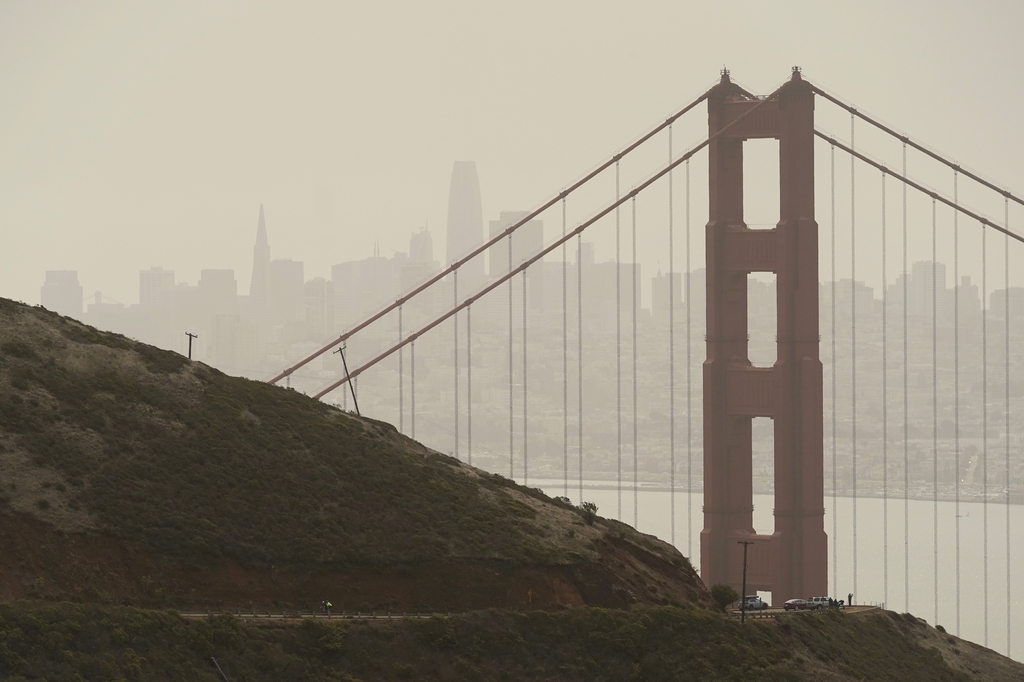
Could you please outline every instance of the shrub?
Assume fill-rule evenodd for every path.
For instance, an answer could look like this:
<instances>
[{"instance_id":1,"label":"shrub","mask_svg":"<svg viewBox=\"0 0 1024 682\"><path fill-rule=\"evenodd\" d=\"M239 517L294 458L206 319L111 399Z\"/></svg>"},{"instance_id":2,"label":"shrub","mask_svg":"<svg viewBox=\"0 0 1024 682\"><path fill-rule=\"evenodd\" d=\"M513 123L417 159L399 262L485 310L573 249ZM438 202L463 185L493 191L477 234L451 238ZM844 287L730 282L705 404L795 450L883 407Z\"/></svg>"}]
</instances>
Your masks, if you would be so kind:
<instances>
[{"instance_id":1,"label":"shrub","mask_svg":"<svg viewBox=\"0 0 1024 682\"><path fill-rule=\"evenodd\" d=\"M735 589L728 585L719 583L714 585L710 591L712 598L721 606L723 610L730 604L736 601L740 596Z\"/></svg>"}]
</instances>

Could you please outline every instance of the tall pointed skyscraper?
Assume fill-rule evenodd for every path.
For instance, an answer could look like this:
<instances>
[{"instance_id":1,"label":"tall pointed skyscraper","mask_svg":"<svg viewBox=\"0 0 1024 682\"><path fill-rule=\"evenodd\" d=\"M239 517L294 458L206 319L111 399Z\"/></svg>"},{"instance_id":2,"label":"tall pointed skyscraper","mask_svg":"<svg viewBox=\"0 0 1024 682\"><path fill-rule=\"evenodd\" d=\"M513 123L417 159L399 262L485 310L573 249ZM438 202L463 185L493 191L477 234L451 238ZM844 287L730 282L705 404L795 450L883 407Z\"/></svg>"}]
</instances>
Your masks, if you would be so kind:
<instances>
[{"instance_id":1,"label":"tall pointed skyscraper","mask_svg":"<svg viewBox=\"0 0 1024 682\"><path fill-rule=\"evenodd\" d=\"M260 206L256 242L254 248L253 266L249 296L252 308L262 314L267 305L268 295L267 291L268 272L270 260L270 249L267 236L263 205Z\"/></svg>"},{"instance_id":2,"label":"tall pointed skyscraper","mask_svg":"<svg viewBox=\"0 0 1024 682\"><path fill-rule=\"evenodd\" d=\"M451 264L455 259L464 255L483 241L483 226L481 194L475 161L455 161L453 167L450 186L447 223L446 260L445 265ZM483 281L484 275L484 262L482 255L460 268L460 280L467 283Z\"/></svg>"}]
</instances>

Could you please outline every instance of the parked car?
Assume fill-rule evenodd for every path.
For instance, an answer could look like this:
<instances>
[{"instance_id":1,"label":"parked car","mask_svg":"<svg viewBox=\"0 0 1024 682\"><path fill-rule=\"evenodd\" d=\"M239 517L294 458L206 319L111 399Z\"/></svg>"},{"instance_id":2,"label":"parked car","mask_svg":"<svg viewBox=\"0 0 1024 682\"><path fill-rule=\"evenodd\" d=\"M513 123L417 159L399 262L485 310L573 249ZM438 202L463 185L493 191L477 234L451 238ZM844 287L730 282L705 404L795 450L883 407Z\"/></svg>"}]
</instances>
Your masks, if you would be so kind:
<instances>
[{"instance_id":1,"label":"parked car","mask_svg":"<svg viewBox=\"0 0 1024 682\"><path fill-rule=\"evenodd\" d=\"M754 595L750 595L745 597L741 603L740 608L747 611L754 610L763 610L768 608L768 604L762 600L759 596Z\"/></svg>"},{"instance_id":2,"label":"parked car","mask_svg":"<svg viewBox=\"0 0 1024 682\"><path fill-rule=\"evenodd\" d=\"M826 596L816 596L806 600L810 609L816 609L829 608L831 604L830 598Z\"/></svg>"},{"instance_id":3,"label":"parked car","mask_svg":"<svg viewBox=\"0 0 1024 682\"><path fill-rule=\"evenodd\" d=\"M792 610L808 610L812 608L806 599L791 599L786 601L783 608L787 611Z\"/></svg>"}]
</instances>

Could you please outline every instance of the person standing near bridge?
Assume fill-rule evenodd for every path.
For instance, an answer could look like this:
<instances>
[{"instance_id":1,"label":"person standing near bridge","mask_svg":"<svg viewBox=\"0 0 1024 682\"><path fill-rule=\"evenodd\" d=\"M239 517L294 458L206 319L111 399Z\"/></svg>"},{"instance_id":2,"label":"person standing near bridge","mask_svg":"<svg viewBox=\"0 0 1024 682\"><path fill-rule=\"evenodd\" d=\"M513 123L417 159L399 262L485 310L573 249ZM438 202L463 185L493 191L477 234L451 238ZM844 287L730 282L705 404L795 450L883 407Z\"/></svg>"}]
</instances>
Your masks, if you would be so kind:
<instances>
[{"instance_id":1,"label":"person standing near bridge","mask_svg":"<svg viewBox=\"0 0 1024 682\"><path fill-rule=\"evenodd\" d=\"M849 592L848 596L847 605L852 607L853 603L853 594Z\"/></svg>"}]
</instances>

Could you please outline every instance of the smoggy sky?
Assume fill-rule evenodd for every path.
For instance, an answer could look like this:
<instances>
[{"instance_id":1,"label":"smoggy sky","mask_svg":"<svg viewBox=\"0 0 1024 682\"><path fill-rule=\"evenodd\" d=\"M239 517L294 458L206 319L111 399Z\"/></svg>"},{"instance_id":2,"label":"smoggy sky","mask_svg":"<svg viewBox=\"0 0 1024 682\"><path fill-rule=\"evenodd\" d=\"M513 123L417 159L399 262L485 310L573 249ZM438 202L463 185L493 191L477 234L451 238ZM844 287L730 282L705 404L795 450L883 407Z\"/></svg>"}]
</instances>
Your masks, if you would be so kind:
<instances>
[{"instance_id":1,"label":"smoggy sky","mask_svg":"<svg viewBox=\"0 0 1024 682\"><path fill-rule=\"evenodd\" d=\"M770 92L799 64L807 78L1002 185L1024 193L1024 131L1020 124L1024 103L1024 4L1010 1L706 2L458 2L241 3L63 3L6 1L0 8L0 295L36 304L46 269L76 269L87 294L98 290L123 304L138 301L137 270L161 265L194 284L202 268L235 268L241 294L247 292L259 204L265 205L272 255L305 261L306 277L329 276L330 264L369 256L377 240L383 255L408 248L409 233L426 222L434 234L435 258L443 259L449 176L453 160L473 159L479 168L485 222L504 209L530 209L706 89L727 65L737 81L755 92ZM665 262L657 240L641 238L646 273ZM705 119L702 107L691 132L679 131L678 150L698 140ZM608 232L596 236L599 260L610 255ZM848 136L847 118L818 119ZM865 251L861 267L868 277L873 258ZM707 205L695 178L695 205ZM706 175L703 155L691 172ZM818 219L823 224L828 208L819 202ZM987 213L1002 218L999 201Z\"/></svg>"}]
</instances>

